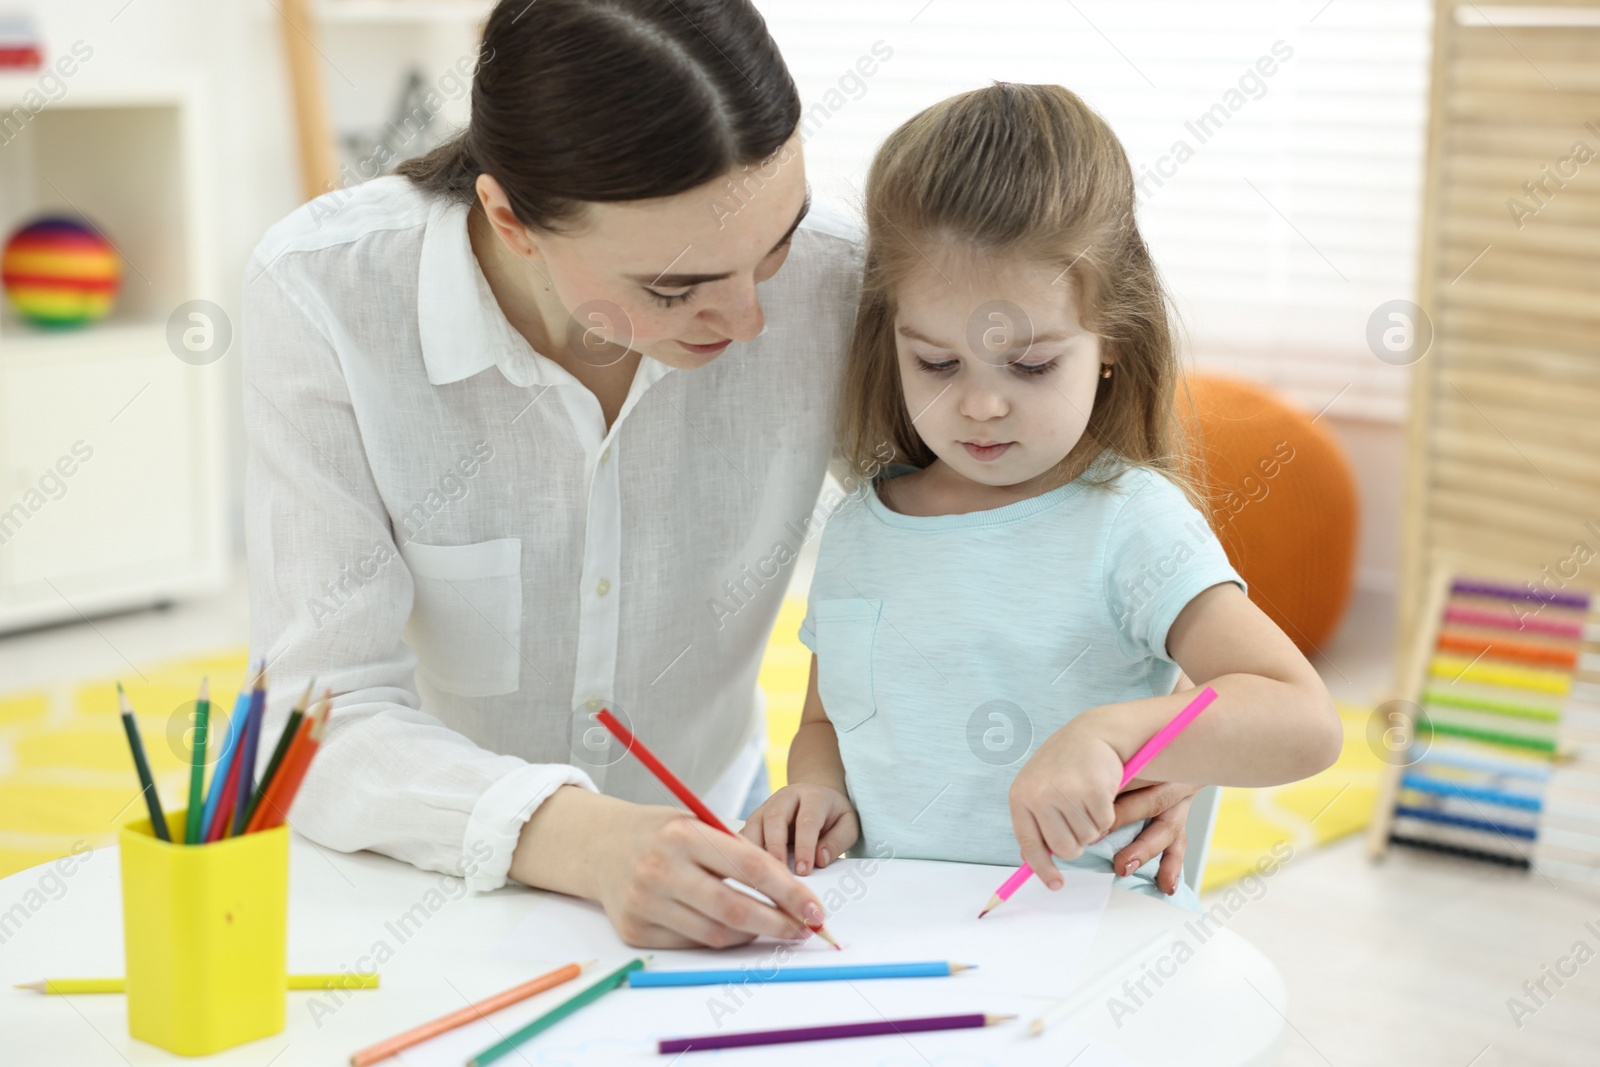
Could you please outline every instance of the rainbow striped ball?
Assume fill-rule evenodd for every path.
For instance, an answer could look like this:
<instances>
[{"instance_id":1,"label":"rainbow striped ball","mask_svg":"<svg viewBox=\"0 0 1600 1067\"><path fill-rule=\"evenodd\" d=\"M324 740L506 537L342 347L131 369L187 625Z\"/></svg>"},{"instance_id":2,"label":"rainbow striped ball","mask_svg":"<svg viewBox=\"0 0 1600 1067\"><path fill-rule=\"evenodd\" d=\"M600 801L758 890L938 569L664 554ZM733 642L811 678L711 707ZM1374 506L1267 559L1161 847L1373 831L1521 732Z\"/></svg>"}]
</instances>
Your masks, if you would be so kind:
<instances>
[{"instance_id":1,"label":"rainbow striped ball","mask_svg":"<svg viewBox=\"0 0 1600 1067\"><path fill-rule=\"evenodd\" d=\"M113 308L120 283L120 263L114 247L83 219L55 216L41 218L23 226L9 237L0 256L0 283L17 315L36 325L49 328L76 328L103 318Z\"/></svg>"}]
</instances>

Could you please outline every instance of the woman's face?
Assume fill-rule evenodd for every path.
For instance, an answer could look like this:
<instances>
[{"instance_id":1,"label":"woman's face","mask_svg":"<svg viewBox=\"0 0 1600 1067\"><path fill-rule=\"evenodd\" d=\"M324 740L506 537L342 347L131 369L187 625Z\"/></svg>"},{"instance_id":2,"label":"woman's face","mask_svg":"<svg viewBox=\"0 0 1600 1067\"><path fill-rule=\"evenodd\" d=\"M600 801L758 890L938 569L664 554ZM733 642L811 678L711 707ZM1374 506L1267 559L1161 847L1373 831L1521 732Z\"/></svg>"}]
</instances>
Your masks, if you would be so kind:
<instances>
[{"instance_id":1,"label":"woman's face","mask_svg":"<svg viewBox=\"0 0 1600 1067\"><path fill-rule=\"evenodd\" d=\"M765 322L755 286L773 276L787 257L791 237L809 205L798 133L768 160L733 171L700 187L669 197L640 201L589 204L583 220L565 235L521 229L521 242L534 273L529 282L542 298L547 283L566 312L566 347L580 360L587 353L633 349L677 369L695 369L717 358L730 342L751 340L761 332ZM495 220L506 240L514 238Z\"/></svg>"}]
</instances>

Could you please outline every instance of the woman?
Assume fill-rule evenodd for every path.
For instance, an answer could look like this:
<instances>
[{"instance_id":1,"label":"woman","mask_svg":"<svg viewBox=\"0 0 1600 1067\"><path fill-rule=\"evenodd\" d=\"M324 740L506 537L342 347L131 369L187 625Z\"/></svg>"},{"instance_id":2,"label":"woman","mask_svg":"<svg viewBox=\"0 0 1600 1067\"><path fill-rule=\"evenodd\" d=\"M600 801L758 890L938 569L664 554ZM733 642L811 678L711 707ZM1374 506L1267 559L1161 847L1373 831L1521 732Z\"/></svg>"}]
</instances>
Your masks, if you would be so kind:
<instances>
[{"instance_id":1,"label":"woman","mask_svg":"<svg viewBox=\"0 0 1600 1067\"><path fill-rule=\"evenodd\" d=\"M855 306L859 247L849 228L808 215L796 89L758 13L743 0L519 0L498 5L488 19L467 131L394 175L310 202L270 229L247 267L244 308L249 547L256 650L272 664L275 721L310 678L337 694L329 732L295 809L297 829L336 850L372 849L490 890L510 880L598 900L624 939L639 946L734 945L759 935L792 936L824 918L815 894L763 850L693 822L592 719L602 704L619 713L716 810L734 817L764 798L764 717L755 676L795 555L807 537L829 455L835 384ZM1128 794L1118 824L1161 813L1127 852L1147 858L1164 848L1168 884L1177 878L1187 789ZM727 887L725 876L761 890L776 908Z\"/></svg>"}]
</instances>

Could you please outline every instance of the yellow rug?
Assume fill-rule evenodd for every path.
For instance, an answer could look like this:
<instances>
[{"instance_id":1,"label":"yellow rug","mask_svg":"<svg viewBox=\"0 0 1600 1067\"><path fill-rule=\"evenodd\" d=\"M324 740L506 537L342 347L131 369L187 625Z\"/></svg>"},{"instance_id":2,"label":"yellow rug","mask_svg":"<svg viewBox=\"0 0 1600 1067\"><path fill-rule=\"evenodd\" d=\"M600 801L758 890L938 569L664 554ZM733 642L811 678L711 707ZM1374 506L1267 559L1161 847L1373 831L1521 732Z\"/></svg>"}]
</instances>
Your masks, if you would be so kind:
<instances>
[{"instance_id":1,"label":"yellow rug","mask_svg":"<svg viewBox=\"0 0 1600 1067\"><path fill-rule=\"evenodd\" d=\"M107 678L0 696L0 877L67 854L81 841L91 848L114 842L119 824L145 815L117 711L113 679ZM1240 877L1276 843L1286 841L1297 849L1312 847L1365 827L1374 803L1382 765L1364 741L1365 709L1342 709L1347 739L1340 761L1323 773L1293 785L1263 789L1225 789L1202 886L1210 890ZM122 678L133 703L160 794L165 804L180 806L188 788L182 735L200 676L209 676L213 691L228 703L245 678L246 652L242 649L143 669L144 679ZM769 766L774 788L784 783L788 744L798 726L809 673L810 653L795 636L804 613L804 599L790 598L783 606L759 676L768 699Z\"/></svg>"}]
</instances>

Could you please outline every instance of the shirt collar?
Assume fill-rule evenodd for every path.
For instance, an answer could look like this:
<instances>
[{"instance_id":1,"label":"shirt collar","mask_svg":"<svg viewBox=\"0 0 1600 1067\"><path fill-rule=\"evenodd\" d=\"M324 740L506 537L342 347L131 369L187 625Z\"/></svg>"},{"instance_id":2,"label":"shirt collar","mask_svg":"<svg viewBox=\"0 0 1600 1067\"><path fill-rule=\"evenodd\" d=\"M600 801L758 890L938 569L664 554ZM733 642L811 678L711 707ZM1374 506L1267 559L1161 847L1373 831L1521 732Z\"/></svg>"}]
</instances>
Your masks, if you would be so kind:
<instances>
[{"instance_id":1,"label":"shirt collar","mask_svg":"<svg viewBox=\"0 0 1600 1067\"><path fill-rule=\"evenodd\" d=\"M418 280L418 330L428 380L436 386L460 381L496 365L511 383L524 387L576 383L576 379L549 359L536 353L505 317L472 250L467 227L468 204L438 196L431 207L422 242Z\"/></svg>"}]
</instances>

